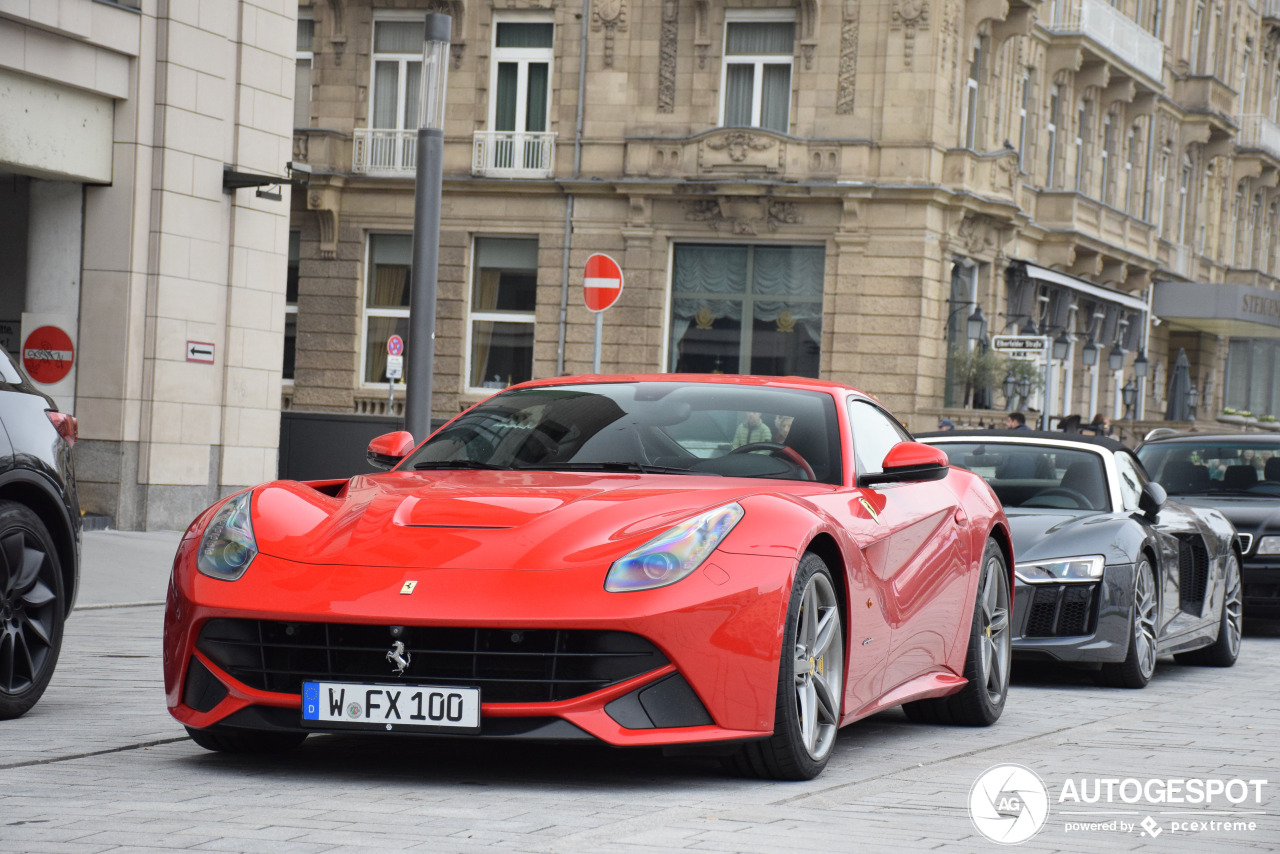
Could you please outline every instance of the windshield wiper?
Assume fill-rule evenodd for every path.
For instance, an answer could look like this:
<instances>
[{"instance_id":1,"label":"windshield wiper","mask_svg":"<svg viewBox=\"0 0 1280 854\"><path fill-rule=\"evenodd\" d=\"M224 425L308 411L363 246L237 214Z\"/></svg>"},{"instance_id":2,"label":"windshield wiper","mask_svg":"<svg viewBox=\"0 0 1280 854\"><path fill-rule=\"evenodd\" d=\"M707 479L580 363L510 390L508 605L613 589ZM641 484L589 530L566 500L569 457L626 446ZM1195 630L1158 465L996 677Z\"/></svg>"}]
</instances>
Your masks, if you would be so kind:
<instances>
[{"instance_id":1,"label":"windshield wiper","mask_svg":"<svg viewBox=\"0 0 1280 854\"><path fill-rule=\"evenodd\" d=\"M535 464L523 467L524 469L543 470L624 472L676 474L711 474L707 472L694 471L693 469L643 464L632 461L578 462L564 461L566 462Z\"/></svg>"},{"instance_id":2,"label":"windshield wiper","mask_svg":"<svg viewBox=\"0 0 1280 854\"><path fill-rule=\"evenodd\" d=\"M440 469L469 469L492 470L510 470L510 467L498 465L480 461L463 459L464 460L436 460L422 461L414 464L413 468L417 470Z\"/></svg>"}]
</instances>

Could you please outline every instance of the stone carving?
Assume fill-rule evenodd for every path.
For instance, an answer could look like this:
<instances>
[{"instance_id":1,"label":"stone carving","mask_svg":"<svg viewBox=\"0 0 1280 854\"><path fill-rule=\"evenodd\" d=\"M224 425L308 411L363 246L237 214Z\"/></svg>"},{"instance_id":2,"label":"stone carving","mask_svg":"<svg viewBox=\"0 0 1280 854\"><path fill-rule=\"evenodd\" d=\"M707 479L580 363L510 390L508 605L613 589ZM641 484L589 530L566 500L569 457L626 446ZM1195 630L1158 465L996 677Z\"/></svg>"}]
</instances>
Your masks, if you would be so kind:
<instances>
[{"instance_id":1,"label":"stone carving","mask_svg":"<svg viewBox=\"0 0 1280 854\"><path fill-rule=\"evenodd\" d=\"M770 231L777 231L780 225L802 224L803 218L797 204L793 202L776 200L769 200L766 205L766 223Z\"/></svg>"},{"instance_id":2,"label":"stone carving","mask_svg":"<svg viewBox=\"0 0 1280 854\"><path fill-rule=\"evenodd\" d=\"M957 227L955 243L962 247L967 255L976 256L986 253L999 251L1002 240L1001 230L998 223L990 217L981 214L967 213Z\"/></svg>"},{"instance_id":3,"label":"stone carving","mask_svg":"<svg viewBox=\"0 0 1280 854\"><path fill-rule=\"evenodd\" d=\"M751 236L757 235L762 225L770 231L777 231L780 226L803 223L803 218L799 206L794 202L781 200L733 197L684 201L686 220L706 223L716 232L726 223L733 234Z\"/></svg>"},{"instance_id":4,"label":"stone carving","mask_svg":"<svg viewBox=\"0 0 1280 854\"><path fill-rule=\"evenodd\" d=\"M904 65L911 68L914 52L914 42L917 30L927 31L929 20L929 0L894 0L891 15L891 30L904 30Z\"/></svg>"},{"instance_id":5,"label":"stone carving","mask_svg":"<svg viewBox=\"0 0 1280 854\"><path fill-rule=\"evenodd\" d=\"M721 210L719 199L698 199L684 202L686 221L705 222L710 225L713 230L719 231L719 225L727 220Z\"/></svg>"},{"instance_id":6,"label":"stone carving","mask_svg":"<svg viewBox=\"0 0 1280 854\"><path fill-rule=\"evenodd\" d=\"M845 0L843 7L843 18L841 28L841 42L838 74L836 114L852 114L854 110L856 87L856 69L858 53L859 7L857 0Z\"/></svg>"},{"instance_id":7,"label":"stone carving","mask_svg":"<svg viewBox=\"0 0 1280 854\"><path fill-rule=\"evenodd\" d=\"M625 0L595 0L592 22L592 31L598 31L603 30L605 34L604 53L604 67L613 67L614 53L614 42L616 32L626 30L626 14L627 10Z\"/></svg>"},{"instance_id":8,"label":"stone carving","mask_svg":"<svg viewBox=\"0 0 1280 854\"><path fill-rule=\"evenodd\" d=\"M752 133L740 131L736 131L727 134L718 139L707 142L707 147L717 151L726 150L731 160L738 163L743 162L747 157L750 151L763 151L773 147L776 143L773 139L766 137L760 137Z\"/></svg>"},{"instance_id":9,"label":"stone carving","mask_svg":"<svg viewBox=\"0 0 1280 854\"><path fill-rule=\"evenodd\" d=\"M662 11L662 25L660 41L658 91L658 112L663 113L674 113L678 25L678 0L663 0Z\"/></svg>"}]
</instances>

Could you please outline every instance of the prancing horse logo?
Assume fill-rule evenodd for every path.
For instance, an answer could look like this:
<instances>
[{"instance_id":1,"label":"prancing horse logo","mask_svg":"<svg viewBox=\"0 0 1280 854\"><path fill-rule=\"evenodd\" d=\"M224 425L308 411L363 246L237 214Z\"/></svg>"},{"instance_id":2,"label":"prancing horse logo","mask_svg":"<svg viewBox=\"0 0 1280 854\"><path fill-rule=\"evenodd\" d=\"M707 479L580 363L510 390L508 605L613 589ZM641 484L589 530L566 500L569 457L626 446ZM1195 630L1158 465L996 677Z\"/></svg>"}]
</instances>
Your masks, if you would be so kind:
<instances>
[{"instance_id":1,"label":"prancing horse logo","mask_svg":"<svg viewBox=\"0 0 1280 854\"><path fill-rule=\"evenodd\" d=\"M392 649L388 651L385 657L396 666L396 675L402 675L411 662L411 655L405 653L405 644L398 640L393 643Z\"/></svg>"}]
</instances>

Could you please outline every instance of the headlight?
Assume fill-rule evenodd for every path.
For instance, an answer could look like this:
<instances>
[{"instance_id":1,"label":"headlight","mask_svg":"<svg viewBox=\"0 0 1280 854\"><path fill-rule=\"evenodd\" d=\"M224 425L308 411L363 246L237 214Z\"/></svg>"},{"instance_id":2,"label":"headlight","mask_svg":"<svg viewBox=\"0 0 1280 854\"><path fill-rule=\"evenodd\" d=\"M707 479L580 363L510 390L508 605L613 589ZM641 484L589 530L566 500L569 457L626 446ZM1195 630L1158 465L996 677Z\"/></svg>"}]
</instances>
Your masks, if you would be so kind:
<instances>
[{"instance_id":1,"label":"headlight","mask_svg":"<svg viewBox=\"0 0 1280 854\"><path fill-rule=\"evenodd\" d=\"M202 536L197 554L197 567L202 574L221 580L234 581L242 576L258 552L250 518L250 492L245 492L228 500L216 514Z\"/></svg>"},{"instance_id":2,"label":"headlight","mask_svg":"<svg viewBox=\"0 0 1280 854\"><path fill-rule=\"evenodd\" d=\"M745 514L744 509L736 502L704 513L677 525L612 564L606 576L605 589L612 592L643 590L669 585L687 576L707 559Z\"/></svg>"},{"instance_id":3,"label":"headlight","mask_svg":"<svg viewBox=\"0 0 1280 854\"><path fill-rule=\"evenodd\" d=\"M1280 536L1265 536L1260 539L1255 555L1271 555L1280 554Z\"/></svg>"},{"instance_id":4,"label":"headlight","mask_svg":"<svg viewBox=\"0 0 1280 854\"><path fill-rule=\"evenodd\" d=\"M1102 577L1105 561L1101 554L1030 563L1016 564L1015 574L1023 581L1030 584L1056 582L1084 582L1096 580Z\"/></svg>"}]
</instances>

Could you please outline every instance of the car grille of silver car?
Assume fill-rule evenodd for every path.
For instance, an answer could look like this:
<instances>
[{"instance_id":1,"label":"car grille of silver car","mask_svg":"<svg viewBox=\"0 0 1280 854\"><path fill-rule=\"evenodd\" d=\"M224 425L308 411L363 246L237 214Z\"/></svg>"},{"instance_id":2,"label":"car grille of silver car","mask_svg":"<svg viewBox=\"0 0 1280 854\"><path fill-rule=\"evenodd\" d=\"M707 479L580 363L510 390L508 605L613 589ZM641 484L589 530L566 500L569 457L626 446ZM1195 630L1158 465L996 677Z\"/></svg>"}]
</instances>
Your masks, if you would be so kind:
<instances>
[{"instance_id":1,"label":"car grille of silver car","mask_svg":"<svg viewBox=\"0 0 1280 854\"><path fill-rule=\"evenodd\" d=\"M204 623L196 647L231 676L254 689L300 695L303 681L404 681L435 684L480 686L485 703L552 702L571 699L665 666L669 661L650 641L638 635L621 631L436 627L341 624L217 618ZM397 641L404 644L402 656L410 662L401 674L387 656Z\"/></svg>"},{"instance_id":2,"label":"car grille of silver car","mask_svg":"<svg viewBox=\"0 0 1280 854\"><path fill-rule=\"evenodd\" d=\"M1181 611L1198 616L1202 611L1207 590L1209 575L1209 557L1203 538L1195 534L1179 534L1179 569L1180 575L1179 590Z\"/></svg>"}]
</instances>

